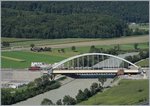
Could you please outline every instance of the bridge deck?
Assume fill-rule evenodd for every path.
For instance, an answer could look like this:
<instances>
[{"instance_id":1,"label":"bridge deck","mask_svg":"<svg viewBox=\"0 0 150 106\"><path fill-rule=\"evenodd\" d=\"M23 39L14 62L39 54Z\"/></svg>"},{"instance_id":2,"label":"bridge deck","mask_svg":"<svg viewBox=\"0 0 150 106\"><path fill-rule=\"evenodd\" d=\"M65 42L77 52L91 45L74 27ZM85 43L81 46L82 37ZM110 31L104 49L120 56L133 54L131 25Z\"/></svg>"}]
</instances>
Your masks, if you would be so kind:
<instances>
[{"instance_id":1,"label":"bridge deck","mask_svg":"<svg viewBox=\"0 0 150 106\"><path fill-rule=\"evenodd\" d=\"M68 73L116 73L119 71L117 70L53 70L52 74L53 73L57 73L55 74L60 73L58 74L65 73L63 74ZM124 73L139 73L139 70L134 69L136 70L130 70L126 69L125 71L124 69Z\"/></svg>"}]
</instances>

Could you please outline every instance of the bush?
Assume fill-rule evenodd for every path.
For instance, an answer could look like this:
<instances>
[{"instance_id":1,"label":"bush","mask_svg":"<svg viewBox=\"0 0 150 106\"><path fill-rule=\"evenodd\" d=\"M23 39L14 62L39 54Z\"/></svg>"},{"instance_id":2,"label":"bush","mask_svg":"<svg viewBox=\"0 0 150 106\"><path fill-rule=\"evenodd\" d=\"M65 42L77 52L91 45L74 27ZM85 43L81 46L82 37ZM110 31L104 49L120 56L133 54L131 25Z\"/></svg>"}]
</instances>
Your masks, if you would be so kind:
<instances>
[{"instance_id":1,"label":"bush","mask_svg":"<svg viewBox=\"0 0 150 106\"><path fill-rule=\"evenodd\" d=\"M30 46L32 49L35 45L34 44L30 44Z\"/></svg>"},{"instance_id":2,"label":"bush","mask_svg":"<svg viewBox=\"0 0 150 106\"><path fill-rule=\"evenodd\" d=\"M84 91L84 95L85 94L87 98L91 97L91 93L89 89L86 88Z\"/></svg>"},{"instance_id":3,"label":"bush","mask_svg":"<svg viewBox=\"0 0 150 106\"><path fill-rule=\"evenodd\" d=\"M144 89L139 89L138 92L142 92L143 90Z\"/></svg>"},{"instance_id":4,"label":"bush","mask_svg":"<svg viewBox=\"0 0 150 106\"><path fill-rule=\"evenodd\" d=\"M3 47L9 47L10 45L10 43L8 42L3 41L2 43L1 43Z\"/></svg>"},{"instance_id":5,"label":"bush","mask_svg":"<svg viewBox=\"0 0 150 106\"><path fill-rule=\"evenodd\" d=\"M64 96L63 101L64 105L75 105L76 104L76 100L68 95L66 96Z\"/></svg>"},{"instance_id":6,"label":"bush","mask_svg":"<svg viewBox=\"0 0 150 106\"><path fill-rule=\"evenodd\" d=\"M76 47L74 46L71 47L72 51L76 51Z\"/></svg>"},{"instance_id":7,"label":"bush","mask_svg":"<svg viewBox=\"0 0 150 106\"><path fill-rule=\"evenodd\" d=\"M92 95L96 94L99 90L99 88L98 83L92 83L92 85L90 87L91 91L91 95Z\"/></svg>"},{"instance_id":8,"label":"bush","mask_svg":"<svg viewBox=\"0 0 150 106\"><path fill-rule=\"evenodd\" d=\"M78 103L82 101L87 99L87 97L83 91L81 90L79 90L77 95L76 98L76 99Z\"/></svg>"},{"instance_id":9,"label":"bush","mask_svg":"<svg viewBox=\"0 0 150 106\"><path fill-rule=\"evenodd\" d=\"M45 97L41 103L41 105L53 105L53 102L50 100L46 98Z\"/></svg>"},{"instance_id":10,"label":"bush","mask_svg":"<svg viewBox=\"0 0 150 106\"><path fill-rule=\"evenodd\" d=\"M27 85L27 88L21 91L17 90L16 91L13 95L10 94L11 90L9 91L8 89L6 93L6 90L2 90L2 105L8 105L13 104L20 101L25 100L28 98L30 98L34 96L50 90L55 89L61 86L59 82L57 81L51 81L47 80L47 76L43 76L43 78L42 76L43 80L40 78L35 79L35 80ZM45 100L44 102L41 104L45 104Z\"/></svg>"},{"instance_id":11,"label":"bush","mask_svg":"<svg viewBox=\"0 0 150 106\"><path fill-rule=\"evenodd\" d=\"M56 105L62 105L61 99L59 99L56 103Z\"/></svg>"}]
</instances>

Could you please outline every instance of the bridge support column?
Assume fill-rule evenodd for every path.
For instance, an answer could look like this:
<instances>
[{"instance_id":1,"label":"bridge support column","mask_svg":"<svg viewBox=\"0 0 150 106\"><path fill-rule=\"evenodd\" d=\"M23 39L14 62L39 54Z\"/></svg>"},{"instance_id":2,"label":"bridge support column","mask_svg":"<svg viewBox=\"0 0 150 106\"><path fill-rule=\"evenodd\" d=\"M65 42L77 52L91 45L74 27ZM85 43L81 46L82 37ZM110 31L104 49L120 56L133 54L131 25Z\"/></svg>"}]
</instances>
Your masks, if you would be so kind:
<instances>
[{"instance_id":1,"label":"bridge support column","mask_svg":"<svg viewBox=\"0 0 150 106\"><path fill-rule=\"evenodd\" d=\"M82 58L82 70L84 67L84 55Z\"/></svg>"},{"instance_id":2,"label":"bridge support column","mask_svg":"<svg viewBox=\"0 0 150 106\"><path fill-rule=\"evenodd\" d=\"M100 62L99 60L99 58L100 60L99 55L97 55L98 65L98 70L100 67L99 61Z\"/></svg>"},{"instance_id":3,"label":"bridge support column","mask_svg":"<svg viewBox=\"0 0 150 106\"><path fill-rule=\"evenodd\" d=\"M95 62L95 58L93 54L92 59L93 63L92 64L92 68L94 71L94 67L93 67Z\"/></svg>"},{"instance_id":4,"label":"bridge support column","mask_svg":"<svg viewBox=\"0 0 150 106\"><path fill-rule=\"evenodd\" d=\"M88 59L87 64L89 70L89 63L90 59L89 61L89 56L87 56L87 61Z\"/></svg>"},{"instance_id":5,"label":"bridge support column","mask_svg":"<svg viewBox=\"0 0 150 106\"><path fill-rule=\"evenodd\" d=\"M103 62L102 67L104 67L104 56L102 54L102 64Z\"/></svg>"}]
</instances>

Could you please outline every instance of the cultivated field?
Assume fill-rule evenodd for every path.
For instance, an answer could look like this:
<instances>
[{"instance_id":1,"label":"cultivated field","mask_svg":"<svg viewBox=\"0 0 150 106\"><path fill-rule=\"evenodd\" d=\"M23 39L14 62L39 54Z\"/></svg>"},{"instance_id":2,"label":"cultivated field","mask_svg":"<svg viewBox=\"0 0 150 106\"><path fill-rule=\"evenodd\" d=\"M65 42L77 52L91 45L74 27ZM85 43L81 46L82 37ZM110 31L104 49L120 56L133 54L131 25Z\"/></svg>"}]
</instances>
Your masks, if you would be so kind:
<instances>
[{"instance_id":1,"label":"cultivated field","mask_svg":"<svg viewBox=\"0 0 150 106\"><path fill-rule=\"evenodd\" d=\"M0 56L4 59L6 59L14 61L22 62L26 61L21 59L9 57L4 56Z\"/></svg>"},{"instance_id":2,"label":"cultivated field","mask_svg":"<svg viewBox=\"0 0 150 106\"><path fill-rule=\"evenodd\" d=\"M75 43L64 44L58 45L52 45L49 47L56 48L61 48L74 46L81 47L81 46L85 46L90 45L88 46L95 45L106 45L121 44L125 44L136 43L140 43L149 42L148 38L150 37L148 36L133 36L131 37L125 37L117 38L105 39L101 40L103 39L96 41L85 42Z\"/></svg>"},{"instance_id":3,"label":"cultivated field","mask_svg":"<svg viewBox=\"0 0 150 106\"><path fill-rule=\"evenodd\" d=\"M136 104L140 102L141 102L146 99L147 100L149 100L149 94L148 96L149 88L148 80L122 80L118 86L114 86L114 87L101 93L99 93L85 101L80 103L80 105L127 105Z\"/></svg>"},{"instance_id":4,"label":"cultivated field","mask_svg":"<svg viewBox=\"0 0 150 106\"><path fill-rule=\"evenodd\" d=\"M35 39L31 40L31 39L26 41L24 40L25 41L20 41L19 43L19 41L11 43L10 42L10 46L15 48L19 47L17 48L24 47L22 48L26 47L30 47L30 44L34 43L36 47L37 46L46 47L44 46L55 48L65 48L73 46L82 47L80 46L85 46L89 45L87 46L96 45L106 45L119 44L123 44L138 43L142 43L150 41L148 40L149 36L147 35L143 35L141 36L136 36L122 37L118 38L102 39L99 38L95 39L87 39L79 38L59 39L48 39L44 40L40 39L39 41L39 39ZM2 41L6 41L6 39L11 41L11 39L14 41L15 38L7 38L2 38Z\"/></svg>"},{"instance_id":5,"label":"cultivated field","mask_svg":"<svg viewBox=\"0 0 150 106\"><path fill-rule=\"evenodd\" d=\"M7 58L2 58L2 68L26 68L30 67L32 61L33 62L39 62L54 63L64 59L64 57L58 56L54 56L46 55L45 53L45 55L32 52L22 51L12 51L10 52L2 52L2 56L7 56ZM12 58L24 60L25 61L18 61L10 59L11 58Z\"/></svg>"},{"instance_id":6,"label":"cultivated field","mask_svg":"<svg viewBox=\"0 0 150 106\"><path fill-rule=\"evenodd\" d=\"M24 51L6 51L1 53L2 55L2 68L26 68L30 66L31 64L31 62L40 62L53 63L58 62L69 57L83 53L85 53L89 52L90 48L90 46L87 46L83 47L76 47L76 52L72 51L70 47L64 49L65 51L64 53L60 53L58 52L58 48L52 49L52 52L40 52ZM124 45L120 45L120 49L123 50L133 50L134 48L134 44L122 44ZM110 48L114 48L115 45L99 45L101 46L96 46L97 48L101 48L105 49L105 50ZM142 43L138 45L138 48L143 49L147 49L149 47L147 43Z\"/></svg>"}]
</instances>

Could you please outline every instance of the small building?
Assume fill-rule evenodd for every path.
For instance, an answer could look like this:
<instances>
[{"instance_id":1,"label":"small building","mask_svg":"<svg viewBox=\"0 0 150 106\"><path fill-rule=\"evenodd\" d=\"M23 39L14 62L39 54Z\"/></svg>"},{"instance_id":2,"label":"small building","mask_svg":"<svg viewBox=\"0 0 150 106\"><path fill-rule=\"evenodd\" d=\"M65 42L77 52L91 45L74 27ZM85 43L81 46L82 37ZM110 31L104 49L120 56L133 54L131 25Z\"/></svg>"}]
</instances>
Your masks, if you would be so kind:
<instances>
[{"instance_id":1,"label":"small building","mask_svg":"<svg viewBox=\"0 0 150 106\"><path fill-rule=\"evenodd\" d=\"M45 64L44 62L31 62L31 67L39 67Z\"/></svg>"}]
</instances>

